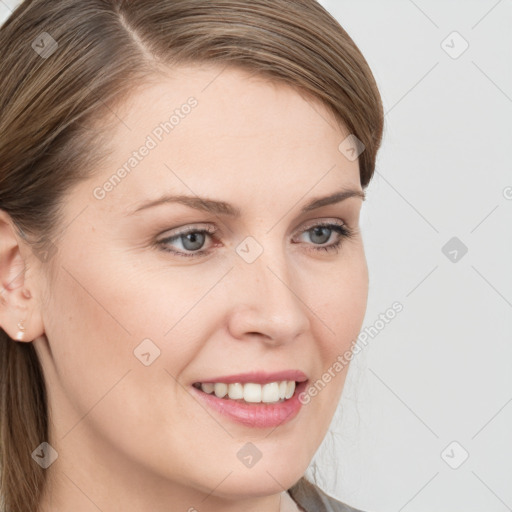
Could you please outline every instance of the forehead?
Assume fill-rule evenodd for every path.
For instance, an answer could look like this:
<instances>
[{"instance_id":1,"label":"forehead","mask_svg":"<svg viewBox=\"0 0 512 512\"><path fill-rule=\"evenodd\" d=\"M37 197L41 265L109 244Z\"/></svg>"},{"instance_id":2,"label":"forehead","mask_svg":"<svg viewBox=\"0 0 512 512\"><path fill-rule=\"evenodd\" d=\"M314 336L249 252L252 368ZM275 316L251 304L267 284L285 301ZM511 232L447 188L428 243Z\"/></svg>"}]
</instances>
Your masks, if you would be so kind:
<instances>
[{"instance_id":1,"label":"forehead","mask_svg":"<svg viewBox=\"0 0 512 512\"><path fill-rule=\"evenodd\" d=\"M307 93L259 75L234 67L222 68L210 65L181 67L174 69L163 76L152 77L148 83L137 89L118 111L117 116L120 121L118 127L126 141L132 135L139 136L133 131L148 133L160 123L170 120L174 112L182 121L184 115L188 118L186 124L173 120L173 137L194 130L198 136L208 134L210 139L228 136L237 139L262 139L275 140L275 136L304 144L309 139L314 140L312 132L317 132L317 138L321 138L329 131L338 130L335 118L318 99ZM189 117L185 107L190 98L197 100L197 106Z\"/></svg>"},{"instance_id":2,"label":"forehead","mask_svg":"<svg viewBox=\"0 0 512 512\"><path fill-rule=\"evenodd\" d=\"M298 199L318 185L313 195L342 186L360 187L358 161L348 161L337 148L349 132L343 132L332 115L322 103L290 87L235 68L189 66L174 69L165 76L154 78L135 92L115 113L119 121L108 135L112 153L100 174L96 174L94 186L107 184L108 194L105 202L127 210L141 198L149 198L164 192L184 193L219 197L238 195L241 201L260 195L274 195L276 201L286 193Z\"/></svg>"}]
</instances>

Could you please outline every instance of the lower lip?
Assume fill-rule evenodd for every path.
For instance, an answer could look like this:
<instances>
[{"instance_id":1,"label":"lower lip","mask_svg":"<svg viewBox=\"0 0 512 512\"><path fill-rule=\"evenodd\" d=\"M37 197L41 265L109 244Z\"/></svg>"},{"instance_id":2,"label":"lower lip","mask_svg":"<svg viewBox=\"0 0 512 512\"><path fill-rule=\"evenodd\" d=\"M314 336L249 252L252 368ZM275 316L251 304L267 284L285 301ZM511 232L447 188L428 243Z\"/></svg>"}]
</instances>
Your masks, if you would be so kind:
<instances>
[{"instance_id":1,"label":"lower lip","mask_svg":"<svg viewBox=\"0 0 512 512\"><path fill-rule=\"evenodd\" d=\"M294 394L291 398L282 402L273 404L259 403L246 403L223 398L219 398L213 394L208 394L192 386L191 388L194 393L211 408L234 421L243 425L255 428L263 428L276 427L284 424L290 421L297 416L301 409L302 405L299 399L300 393L306 389L307 381L297 384Z\"/></svg>"}]
</instances>

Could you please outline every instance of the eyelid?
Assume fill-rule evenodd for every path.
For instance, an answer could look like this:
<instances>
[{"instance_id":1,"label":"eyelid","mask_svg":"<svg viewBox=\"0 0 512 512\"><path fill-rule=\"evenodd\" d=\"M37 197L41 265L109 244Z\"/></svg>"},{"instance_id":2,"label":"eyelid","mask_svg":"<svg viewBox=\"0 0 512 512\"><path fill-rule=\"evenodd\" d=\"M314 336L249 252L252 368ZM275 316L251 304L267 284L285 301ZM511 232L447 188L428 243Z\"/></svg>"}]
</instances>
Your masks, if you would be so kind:
<instances>
[{"instance_id":1,"label":"eyelid","mask_svg":"<svg viewBox=\"0 0 512 512\"><path fill-rule=\"evenodd\" d=\"M319 218L309 221L304 224L299 228L301 233L319 225L336 224L342 226L349 226L345 222L339 219L331 218L326 218L322 217L324 218Z\"/></svg>"},{"instance_id":2,"label":"eyelid","mask_svg":"<svg viewBox=\"0 0 512 512\"><path fill-rule=\"evenodd\" d=\"M172 238L176 238L182 235L185 235L191 232L207 231L210 234L215 234L220 230L215 226L210 225L212 224L188 224L181 228L173 228L164 232L164 234L171 233L164 236L163 241Z\"/></svg>"},{"instance_id":3,"label":"eyelid","mask_svg":"<svg viewBox=\"0 0 512 512\"><path fill-rule=\"evenodd\" d=\"M200 223L196 224L188 224L182 229L178 228L174 228L170 230L166 230L164 233L170 232L173 233L164 237L163 240L167 240L172 238L176 238L182 235L185 235L191 232L205 231L212 235L219 233L220 229L212 224L203 224ZM339 219L331 218L326 218L322 218L312 219L293 231L293 233L302 233L320 225L335 224L349 228L348 224Z\"/></svg>"}]
</instances>

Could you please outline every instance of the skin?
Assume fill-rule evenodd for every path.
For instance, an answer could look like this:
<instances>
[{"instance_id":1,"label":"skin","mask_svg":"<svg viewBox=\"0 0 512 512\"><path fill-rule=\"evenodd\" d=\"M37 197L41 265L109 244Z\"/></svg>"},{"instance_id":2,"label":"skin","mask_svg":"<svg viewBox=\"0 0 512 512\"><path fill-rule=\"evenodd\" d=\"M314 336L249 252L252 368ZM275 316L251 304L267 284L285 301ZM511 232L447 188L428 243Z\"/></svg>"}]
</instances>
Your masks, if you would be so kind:
<instances>
[{"instance_id":1,"label":"skin","mask_svg":"<svg viewBox=\"0 0 512 512\"><path fill-rule=\"evenodd\" d=\"M4 212L0 216L2 297L1 327L15 340L19 320L26 321L25 342L33 342L43 367L51 413L50 443L60 455L49 469L49 486L40 510L109 511L260 511L297 510L285 492L302 476L325 435L341 395L348 367L344 368L292 421L273 429L245 427L201 406L190 394L190 386L206 377L252 371L302 370L314 383L356 339L365 316L369 275L358 221L363 199L355 197L302 214L298 210L312 198L328 196L341 189L361 190L358 161L349 161L337 148L347 135L321 103L286 86L238 70L190 66L154 81L135 93L116 113L123 121L108 136L114 150L104 166L68 192L62 211L63 232L56 243L58 250L50 261L54 274L35 258ZM192 95L199 104L105 199L97 200L92 191L103 184L145 141L154 128ZM128 210L165 192L224 200L243 211L239 219L198 211L180 204L166 204L127 216ZM207 236L201 249L212 250L209 255L186 259L164 251L156 242L190 226L218 228L213 240ZM339 253L314 250L335 243L341 236L329 230L319 242L311 228L325 221L344 223L354 231L353 238L343 239ZM159 347L162 354L148 367L134 356L133 350L147 337ZM236 253L236 247L250 235L263 247L263 253L250 265ZM257 446L263 457L251 468L244 467L236 454L248 441ZM177 251L188 252L180 239L166 244Z\"/></svg>"}]
</instances>

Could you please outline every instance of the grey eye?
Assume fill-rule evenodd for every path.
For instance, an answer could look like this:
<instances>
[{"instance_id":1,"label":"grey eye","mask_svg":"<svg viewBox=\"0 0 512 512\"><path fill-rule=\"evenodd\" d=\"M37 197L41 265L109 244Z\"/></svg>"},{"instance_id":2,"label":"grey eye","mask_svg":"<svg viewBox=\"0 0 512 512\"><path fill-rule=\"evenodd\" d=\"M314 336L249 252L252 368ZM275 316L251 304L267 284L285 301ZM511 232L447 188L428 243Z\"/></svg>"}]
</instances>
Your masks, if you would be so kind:
<instances>
[{"instance_id":1,"label":"grey eye","mask_svg":"<svg viewBox=\"0 0 512 512\"><path fill-rule=\"evenodd\" d=\"M326 243L330 238L333 230L328 227L324 226L318 226L308 230L308 233L313 233L310 237L311 241L315 243L322 244Z\"/></svg>"},{"instance_id":2,"label":"grey eye","mask_svg":"<svg viewBox=\"0 0 512 512\"><path fill-rule=\"evenodd\" d=\"M179 238L182 242L183 248L186 250L193 251L200 250L203 246L205 242L206 238L204 233L198 232L190 232L192 233L184 234L180 235Z\"/></svg>"}]
</instances>

